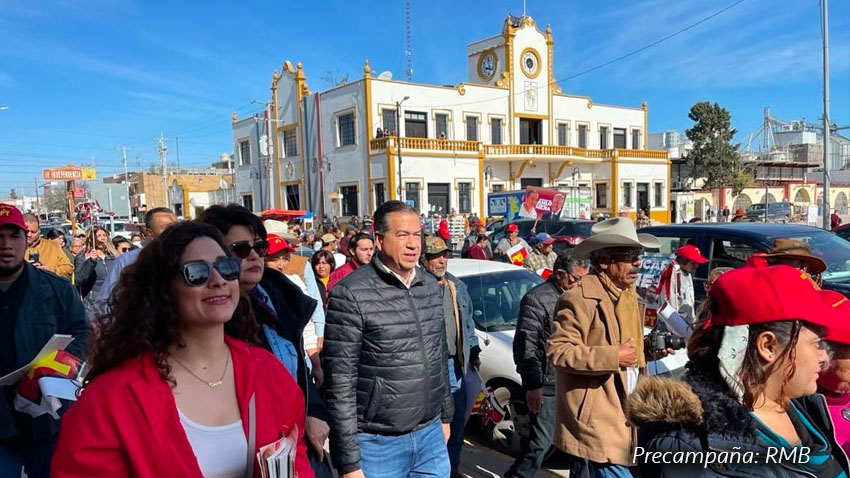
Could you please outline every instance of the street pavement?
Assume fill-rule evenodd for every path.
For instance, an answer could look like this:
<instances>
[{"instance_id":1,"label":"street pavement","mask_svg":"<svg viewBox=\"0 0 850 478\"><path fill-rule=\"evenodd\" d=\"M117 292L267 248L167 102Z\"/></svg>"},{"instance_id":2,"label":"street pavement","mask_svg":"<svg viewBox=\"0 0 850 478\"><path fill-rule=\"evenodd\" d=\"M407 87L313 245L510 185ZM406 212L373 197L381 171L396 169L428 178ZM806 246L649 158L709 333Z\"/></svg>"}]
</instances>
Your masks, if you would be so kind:
<instances>
[{"instance_id":1,"label":"street pavement","mask_svg":"<svg viewBox=\"0 0 850 478\"><path fill-rule=\"evenodd\" d=\"M462 453L460 470L464 478L500 478L513 462L513 458L485 446L475 441L475 437L466 437ZM564 478L569 476L564 460L556 455L544 464L544 468L536 476L540 478Z\"/></svg>"}]
</instances>

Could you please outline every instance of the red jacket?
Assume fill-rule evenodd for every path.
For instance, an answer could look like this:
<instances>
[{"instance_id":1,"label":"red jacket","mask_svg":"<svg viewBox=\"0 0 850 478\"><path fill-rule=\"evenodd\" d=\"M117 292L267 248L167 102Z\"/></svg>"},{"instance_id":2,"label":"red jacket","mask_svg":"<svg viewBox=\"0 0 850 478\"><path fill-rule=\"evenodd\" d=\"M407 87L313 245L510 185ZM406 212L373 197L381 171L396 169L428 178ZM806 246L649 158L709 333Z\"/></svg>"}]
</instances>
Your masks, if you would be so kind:
<instances>
[{"instance_id":1,"label":"red jacket","mask_svg":"<svg viewBox=\"0 0 850 478\"><path fill-rule=\"evenodd\" d=\"M202 478L200 468L181 424L171 388L161 377L150 352L140 359L131 359L95 379L83 392L78 400L63 417L57 445L52 463L51 476L55 478L78 477L133 477L137 478L184 477ZM256 451L286 434L297 424L300 437L297 450L295 470L300 478L314 477L308 461L303 436L305 417L304 396L282 364L269 352L233 339L225 338L231 350L237 398L246 435L248 427L248 404L252 393L255 397ZM254 476L259 477L260 473L254 456Z\"/></svg>"},{"instance_id":2,"label":"red jacket","mask_svg":"<svg viewBox=\"0 0 850 478\"><path fill-rule=\"evenodd\" d=\"M353 257L349 257L345 264L338 268L333 271L330 276L327 286L327 291L329 292L335 284L344 278L359 267L361 265Z\"/></svg>"},{"instance_id":3,"label":"red jacket","mask_svg":"<svg viewBox=\"0 0 850 478\"><path fill-rule=\"evenodd\" d=\"M477 244L473 244L468 251L468 257L471 259L488 260L487 253L482 247Z\"/></svg>"}]
</instances>

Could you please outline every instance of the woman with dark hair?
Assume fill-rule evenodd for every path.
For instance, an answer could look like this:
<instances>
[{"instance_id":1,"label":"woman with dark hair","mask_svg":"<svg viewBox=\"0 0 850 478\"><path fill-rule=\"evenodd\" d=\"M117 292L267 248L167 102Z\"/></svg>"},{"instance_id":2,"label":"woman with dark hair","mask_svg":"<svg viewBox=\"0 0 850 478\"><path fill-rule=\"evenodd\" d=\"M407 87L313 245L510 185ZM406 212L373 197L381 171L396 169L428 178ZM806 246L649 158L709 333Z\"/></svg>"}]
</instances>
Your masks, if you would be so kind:
<instances>
[{"instance_id":1,"label":"woman with dark hair","mask_svg":"<svg viewBox=\"0 0 850 478\"><path fill-rule=\"evenodd\" d=\"M248 344L256 340L257 327L246 301L239 297L239 260L231 256L217 229L193 221L173 226L143 249L136 262L125 269L110 302L110 315L98 317L98 334L89 355L91 367L79 399L64 417L52 466L52 476L60 478L104 476L163 477L240 477L258 475L255 456L259 448L294 433L301 436L304 417L303 396L282 365L267 351ZM298 438L294 465L299 477L312 477L303 442Z\"/></svg>"},{"instance_id":2,"label":"woman with dark hair","mask_svg":"<svg viewBox=\"0 0 850 478\"><path fill-rule=\"evenodd\" d=\"M834 435L834 428L823 396L816 394L818 376L828 365L829 357L822 337L827 329L847 327L841 315L824 303L811 282L796 269L787 265L765 268L745 267L722 274L712 286L706 301L707 319L697 323L688 343L688 370L682 381L654 377L641 381L626 403L626 415L631 423L639 426L638 446L632 454L642 476L663 477L705 477L728 476L793 477L808 476L822 478L846 477L850 466ZM647 459L652 452L671 457L668 461ZM688 460L671 458L688 454Z\"/></svg>"},{"instance_id":3,"label":"woman with dark hair","mask_svg":"<svg viewBox=\"0 0 850 478\"><path fill-rule=\"evenodd\" d=\"M75 257L74 263L75 267L74 275L76 284L80 292L89 319L93 320L97 312L93 300L102 285L118 254L113 245L107 230L94 224L85 235L85 249Z\"/></svg>"},{"instance_id":4,"label":"woman with dark hair","mask_svg":"<svg viewBox=\"0 0 850 478\"><path fill-rule=\"evenodd\" d=\"M322 460L324 443L328 435L327 414L324 404L308 374L303 337L303 332L318 305L316 301L308 296L281 272L265 266L263 258L269 250L266 230L260 218L244 207L234 204L225 206L215 205L204 210L197 220L213 226L223 234L225 243L233 254L242 260L239 279L241 293L248 297L260 326L259 345L272 352L298 382L307 401L306 437L310 445L311 458Z\"/></svg>"},{"instance_id":5,"label":"woman with dark hair","mask_svg":"<svg viewBox=\"0 0 850 478\"><path fill-rule=\"evenodd\" d=\"M66 237L64 231L59 228L49 230L45 236L46 238L55 242L61 248L63 252L72 264L74 263L74 256L69 249L66 241Z\"/></svg>"},{"instance_id":6,"label":"woman with dark hair","mask_svg":"<svg viewBox=\"0 0 850 478\"><path fill-rule=\"evenodd\" d=\"M336 268L336 264L334 256L330 251L320 250L315 253L311 258L311 264L313 268L317 283L319 289L323 300L323 306L326 312L327 310L328 297L327 288L331 274Z\"/></svg>"}]
</instances>

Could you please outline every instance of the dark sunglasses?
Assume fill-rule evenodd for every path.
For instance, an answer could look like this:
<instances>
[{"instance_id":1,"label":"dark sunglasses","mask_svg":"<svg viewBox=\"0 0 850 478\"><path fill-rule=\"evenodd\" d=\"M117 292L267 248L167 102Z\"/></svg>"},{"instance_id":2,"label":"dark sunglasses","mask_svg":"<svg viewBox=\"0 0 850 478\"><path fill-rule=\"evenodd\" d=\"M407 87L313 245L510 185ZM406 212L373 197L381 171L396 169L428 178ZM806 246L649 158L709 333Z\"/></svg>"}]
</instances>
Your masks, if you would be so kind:
<instances>
[{"instance_id":1,"label":"dark sunglasses","mask_svg":"<svg viewBox=\"0 0 850 478\"><path fill-rule=\"evenodd\" d=\"M248 241L241 241L233 243L230 246L232 253L241 259L246 259L250 254L253 249L260 257L264 257L267 253L269 249L269 242L264 239L258 239L252 244Z\"/></svg>"},{"instance_id":2,"label":"dark sunglasses","mask_svg":"<svg viewBox=\"0 0 850 478\"><path fill-rule=\"evenodd\" d=\"M181 268L183 277L187 285L191 287L197 287L202 286L208 282L214 269L227 281L238 280L241 270L241 263L240 259L233 257L219 259L212 263L203 261L186 263Z\"/></svg>"},{"instance_id":3,"label":"dark sunglasses","mask_svg":"<svg viewBox=\"0 0 850 478\"><path fill-rule=\"evenodd\" d=\"M637 261L635 260L643 259L644 255L644 249L631 249L633 250L617 251L612 252L608 255L616 262L624 262L631 263Z\"/></svg>"},{"instance_id":4,"label":"dark sunglasses","mask_svg":"<svg viewBox=\"0 0 850 478\"><path fill-rule=\"evenodd\" d=\"M118 251L123 253L124 252L128 252L130 249L130 247L120 247L119 246Z\"/></svg>"}]
</instances>

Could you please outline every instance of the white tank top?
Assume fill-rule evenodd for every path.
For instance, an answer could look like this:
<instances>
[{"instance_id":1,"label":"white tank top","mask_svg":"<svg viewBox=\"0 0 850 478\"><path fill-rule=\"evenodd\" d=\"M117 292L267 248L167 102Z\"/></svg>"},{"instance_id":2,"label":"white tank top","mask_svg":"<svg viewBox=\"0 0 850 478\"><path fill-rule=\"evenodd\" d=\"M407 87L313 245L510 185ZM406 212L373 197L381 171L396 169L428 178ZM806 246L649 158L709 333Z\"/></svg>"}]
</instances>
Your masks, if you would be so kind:
<instances>
[{"instance_id":1,"label":"white tank top","mask_svg":"<svg viewBox=\"0 0 850 478\"><path fill-rule=\"evenodd\" d=\"M201 471L205 478L240 478L244 477L247 464L247 440L243 429L241 420L224 426L206 426L195 423L189 419L178 409L180 420L195 455Z\"/></svg>"}]
</instances>

